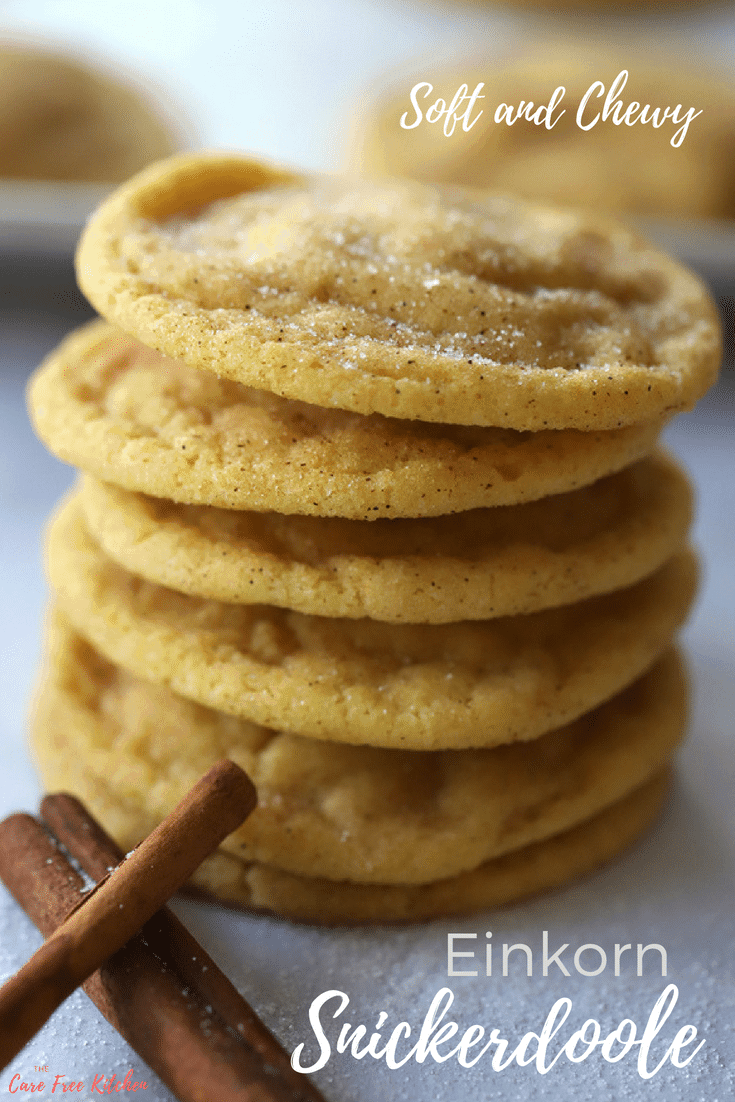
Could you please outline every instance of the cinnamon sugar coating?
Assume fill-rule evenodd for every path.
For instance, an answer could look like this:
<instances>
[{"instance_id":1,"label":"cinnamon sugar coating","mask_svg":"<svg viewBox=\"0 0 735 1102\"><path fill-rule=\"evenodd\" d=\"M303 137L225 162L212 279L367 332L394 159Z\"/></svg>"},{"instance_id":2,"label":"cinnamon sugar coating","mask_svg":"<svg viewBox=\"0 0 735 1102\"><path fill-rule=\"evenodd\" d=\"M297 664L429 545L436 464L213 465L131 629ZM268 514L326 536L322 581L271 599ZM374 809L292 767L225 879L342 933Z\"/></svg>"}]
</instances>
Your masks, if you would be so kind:
<instances>
[{"instance_id":1,"label":"cinnamon sugar coating","mask_svg":"<svg viewBox=\"0 0 735 1102\"><path fill-rule=\"evenodd\" d=\"M58 604L77 630L110 660L198 702L274 728L326 740L420 750L490 746L535 738L573 719L606 700L642 674L668 647L692 602L696 585L696 564L688 551L676 555L657 573L630 588L562 607L523 616L435 625L387 624L367 619L345 620L303 615L264 605L238 605L198 599L142 580L109 561L85 530L77 503L71 501L56 518L49 532L48 569Z\"/></svg>"},{"instance_id":2,"label":"cinnamon sugar coating","mask_svg":"<svg viewBox=\"0 0 735 1102\"><path fill-rule=\"evenodd\" d=\"M414 183L299 177L231 155L197 154L165 161L133 178L100 207L81 239L77 266L81 288L103 315L163 354L236 381L323 406L409 419L536 430L549 428L612 429L690 408L714 380L720 360L719 323L706 290L695 276L624 226L592 215L541 207L484 193Z\"/></svg>"},{"instance_id":3,"label":"cinnamon sugar coating","mask_svg":"<svg viewBox=\"0 0 735 1102\"><path fill-rule=\"evenodd\" d=\"M660 419L604 432L554 431L523 433L505 429L436 424L356 414L283 398L236 383L161 356L106 323L95 321L72 334L48 357L30 384L29 404L36 431L56 456L118 486L190 504L370 520L406 516L434 516L480 507L528 501L584 486L635 461L651 451L664 421Z\"/></svg>"},{"instance_id":4,"label":"cinnamon sugar coating","mask_svg":"<svg viewBox=\"0 0 735 1102\"><path fill-rule=\"evenodd\" d=\"M685 685L680 661L671 653L639 681L599 709L536 741L488 750L418 752L332 744L274 731L194 704L164 688L138 678L104 660L56 614L51 625L47 676L36 705L33 744L47 788L77 794L129 850L148 834L213 762L227 756L243 767L258 789L258 806L243 825L221 845L224 852L241 861L255 861L303 876L379 884L423 884L472 869L485 861L567 829L623 797L660 771L674 752L686 726Z\"/></svg>"},{"instance_id":5,"label":"cinnamon sugar coating","mask_svg":"<svg viewBox=\"0 0 735 1102\"><path fill-rule=\"evenodd\" d=\"M134 494L86 477L79 497L88 528L108 556L136 575L184 593L226 602L271 604L314 615L371 619L399 623L437 623L529 613L628 586L651 574L685 542L691 519L691 493L685 476L671 460L660 453L583 489L526 504L465 512L448 517L367 521L223 510L202 506L177 505L169 500Z\"/></svg>"}]
</instances>

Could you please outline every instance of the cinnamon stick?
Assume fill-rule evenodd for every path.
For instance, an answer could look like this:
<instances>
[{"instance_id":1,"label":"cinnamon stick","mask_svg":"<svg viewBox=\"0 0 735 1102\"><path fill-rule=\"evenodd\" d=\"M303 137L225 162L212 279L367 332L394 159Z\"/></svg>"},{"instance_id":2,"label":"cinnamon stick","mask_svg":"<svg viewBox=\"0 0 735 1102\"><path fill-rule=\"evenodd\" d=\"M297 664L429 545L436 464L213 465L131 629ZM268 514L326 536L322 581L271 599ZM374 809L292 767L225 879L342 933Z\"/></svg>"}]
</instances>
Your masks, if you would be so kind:
<instances>
[{"instance_id":1,"label":"cinnamon stick","mask_svg":"<svg viewBox=\"0 0 735 1102\"><path fill-rule=\"evenodd\" d=\"M132 940L86 981L82 988L107 1019L182 1102L201 1102L215 1098L220 1102L324 1102L323 1096L302 1076L291 1070L289 1057L197 941L166 907L161 909ZM49 935L77 902L85 884L40 824L25 814L0 823L0 877L43 934ZM42 817L87 873L98 879L121 860L122 853L75 797L51 795L42 802Z\"/></svg>"},{"instance_id":2,"label":"cinnamon stick","mask_svg":"<svg viewBox=\"0 0 735 1102\"><path fill-rule=\"evenodd\" d=\"M4 1067L24 1046L59 1005L110 956L119 950L188 878L221 841L239 825L256 804L256 793L248 777L233 762L223 761L212 768L172 812L106 880L97 885L0 992L0 1067Z\"/></svg>"},{"instance_id":3,"label":"cinnamon stick","mask_svg":"<svg viewBox=\"0 0 735 1102\"><path fill-rule=\"evenodd\" d=\"M306 1078L292 1069L289 1056L205 950L168 908L162 908L141 932L137 976L143 991L153 988L159 1011L155 1016L159 1037L152 1046L148 999L139 1007L136 983L131 982L130 970L113 959L100 968L100 993L89 993L98 1008L180 1098L194 1080L207 1084L212 1097L224 1102L251 1098L245 1087L266 1092L251 1097L288 1102L324 1102L323 1096ZM41 818L87 874L96 879L120 859L120 850L76 798L66 795L47 796L41 803ZM177 1054L177 1034L168 1035L174 1004L181 1000L181 990L186 990L187 1066L184 1070ZM209 1019L210 1040L202 1038L201 1019Z\"/></svg>"}]
</instances>

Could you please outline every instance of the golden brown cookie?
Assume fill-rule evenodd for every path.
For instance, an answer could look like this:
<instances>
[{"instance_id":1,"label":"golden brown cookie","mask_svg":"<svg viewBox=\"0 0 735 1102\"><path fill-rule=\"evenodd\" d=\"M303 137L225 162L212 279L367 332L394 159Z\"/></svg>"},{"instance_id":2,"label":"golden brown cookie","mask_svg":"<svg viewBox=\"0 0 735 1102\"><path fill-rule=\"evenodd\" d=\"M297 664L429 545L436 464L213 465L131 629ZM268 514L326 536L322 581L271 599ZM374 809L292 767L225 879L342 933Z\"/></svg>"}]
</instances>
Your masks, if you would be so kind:
<instances>
[{"instance_id":1,"label":"golden brown cookie","mask_svg":"<svg viewBox=\"0 0 735 1102\"><path fill-rule=\"evenodd\" d=\"M280 398L163 358L104 322L92 322L67 338L38 371L29 389L29 404L36 431L58 457L124 488L192 504L373 520L382 517L427 516L536 499L588 484L639 459L653 448L663 420L603 432L551 431L524 433L504 429L450 426L347 413Z\"/></svg>"},{"instance_id":2,"label":"golden brown cookie","mask_svg":"<svg viewBox=\"0 0 735 1102\"><path fill-rule=\"evenodd\" d=\"M103 72L78 59L23 45L0 43L0 177L68 181L119 183L151 162L173 153L182 143L182 137L145 92L126 83L121 77Z\"/></svg>"},{"instance_id":3,"label":"golden brown cookie","mask_svg":"<svg viewBox=\"0 0 735 1102\"><path fill-rule=\"evenodd\" d=\"M317 405L426 421L499 426L520 430L617 428L689 408L714 381L721 357L717 312L700 280L627 228L593 215L541 208L505 198L396 180L382 182L298 177L234 156L198 154L163 162L125 184L99 208L82 237L76 262L81 288L103 315L160 352L223 377Z\"/></svg>"},{"instance_id":4,"label":"golden brown cookie","mask_svg":"<svg viewBox=\"0 0 735 1102\"><path fill-rule=\"evenodd\" d=\"M225 602L270 604L316 615L414 623L442 623L534 612L631 585L653 572L684 544L691 519L691 493L686 479L674 462L660 454L583 489L523 505L464 512L450 517L364 521L222 510L175 504L168 500L130 493L87 477L79 496L88 529L107 555L134 574L181 592Z\"/></svg>"},{"instance_id":5,"label":"golden brown cookie","mask_svg":"<svg viewBox=\"0 0 735 1102\"><path fill-rule=\"evenodd\" d=\"M222 848L240 861L255 861L309 877L387 884L425 883L466 871L489 859L564 830L600 811L652 777L670 758L682 736L686 717L686 688L681 664L672 652L624 693L569 726L529 743L484 750L418 752L340 745L278 733L192 703L163 688L138 679L104 660L57 616L52 620L46 678L36 704L32 746L47 790L66 790L81 798L127 852L152 830L215 760L228 756L246 770L258 789L258 807Z\"/></svg>"},{"instance_id":6,"label":"golden brown cookie","mask_svg":"<svg viewBox=\"0 0 735 1102\"><path fill-rule=\"evenodd\" d=\"M438 183L486 187L540 201L657 216L735 217L735 167L731 153L735 139L735 95L731 79L708 72L710 66L679 57L663 57L632 43L608 47L583 39L541 42L504 57L471 58L465 63L424 65L421 76L406 77L367 112L351 160L364 171L390 173ZM450 104L463 84L470 96L479 84L483 86L472 112L473 125L466 131L460 121L446 137L443 118L433 125L423 117L437 98ZM552 127L521 117L511 125L494 119L499 105L533 104L532 114L549 105L557 87L565 90L552 109ZM638 120L641 106L649 105L648 116L658 107L658 128L643 122L614 124L632 103L639 104L631 118ZM619 91L610 98L622 105L604 121L606 98L617 82ZM690 120L678 146L673 145L690 109L702 113ZM665 108L674 113L678 104L677 122L662 116ZM423 120L409 130L401 126L402 116L410 127L420 116ZM579 108L593 85L594 89L577 120ZM591 130L584 128L599 116Z\"/></svg>"},{"instance_id":7,"label":"golden brown cookie","mask_svg":"<svg viewBox=\"0 0 735 1102\"><path fill-rule=\"evenodd\" d=\"M616 856L644 832L659 815L669 786L668 770L596 816L563 833L485 863L474 870L426 885L402 886L366 885L293 876L265 865L247 865L221 853L204 862L192 882L207 895L237 907L274 913L294 920L321 925L412 922L494 908L558 886L587 873Z\"/></svg>"},{"instance_id":8,"label":"golden brown cookie","mask_svg":"<svg viewBox=\"0 0 735 1102\"><path fill-rule=\"evenodd\" d=\"M86 531L76 502L64 507L49 531L48 570L59 604L77 630L111 661L206 705L282 730L317 738L417 750L489 746L537 737L597 706L642 674L666 648L688 612L696 586L696 566L690 552L679 554L654 575L632 587L572 605L523 616L445 625L390 625L371 620L327 619L260 605L237 605L203 600L143 581L108 560Z\"/></svg>"}]
</instances>

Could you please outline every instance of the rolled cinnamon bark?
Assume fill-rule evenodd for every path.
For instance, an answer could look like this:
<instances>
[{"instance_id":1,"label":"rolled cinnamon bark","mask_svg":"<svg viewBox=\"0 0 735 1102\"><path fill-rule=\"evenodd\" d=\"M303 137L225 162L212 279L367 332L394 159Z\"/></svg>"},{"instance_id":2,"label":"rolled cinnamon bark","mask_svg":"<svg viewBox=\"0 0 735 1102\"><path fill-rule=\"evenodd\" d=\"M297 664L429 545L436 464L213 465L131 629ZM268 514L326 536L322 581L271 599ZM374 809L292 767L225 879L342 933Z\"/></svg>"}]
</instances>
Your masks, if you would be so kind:
<instances>
[{"instance_id":1,"label":"rolled cinnamon bark","mask_svg":"<svg viewBox=\"0 0 735 1102\"><path fill-rule=\"evenodd\" d=\"M323 1097L308 1081L293 1071L286 1053L198 943L169 911L163 909L119 952L109 959L84 985L84 990L107 1018L182 1102L198 1102L215 1097L223 1102L324 1102ZM51 933L84 892L84 883L44 830L31 816L17 815L0 824L0 876L43 933ZM76 800L70 797L49 797L43 804L44 818L55 825L67 848L91 874L105 874L123 855ZM175 968L174 959L187 967Z\"/></svg>"},{"instance_id":2,"label":"rolled cinnamon bark","mask_svg":"<svg viewBox=\"0 0 735 1102\"><path fill-rule=\"evenodd\" d=\"M190 1061L204 1070L211 1085L211 1068L204 1066L216 1052L217 1057L231 1062L239 1089L238 1099L250 1097L242 1094L244 1080L254 1077L257 1068L271 1093L262 1098L283 1098L285 1102L324 1102L323 1096L309 1081L292 1069L289 1056L209 955L168 908L162 908L144 928L146 984L157 988L157 1000L169 1007L169 1000L158 991L161 962L166 966L166 976L176 975L175 991L177 995L183 988L204 1007L209 1008L214 1030L210 1045L204 1045L205 1064L192 1048L189 1054ZM121 851L75 797L65 795L46 796L41 804L41 818L88 875L96 879L104 875L108 867L120 861ZM95 1004L142 1056L140 1044L146 1044L150 1027L131 1000L134 995L128 970L111 967L109 961L99 972L107 1009L94 997ZM170 1045L164 1042L154 1054L157 1063L170 1059ZM168 1084L172 1074L181 1077L181 1069L177 1060L175 1068L157 1072ZM231 1098L219 1086L212 1096L222 1100ZM194 1019L196 1042L201 1041L200 1021Z\"/></svg>"}]
</instances>

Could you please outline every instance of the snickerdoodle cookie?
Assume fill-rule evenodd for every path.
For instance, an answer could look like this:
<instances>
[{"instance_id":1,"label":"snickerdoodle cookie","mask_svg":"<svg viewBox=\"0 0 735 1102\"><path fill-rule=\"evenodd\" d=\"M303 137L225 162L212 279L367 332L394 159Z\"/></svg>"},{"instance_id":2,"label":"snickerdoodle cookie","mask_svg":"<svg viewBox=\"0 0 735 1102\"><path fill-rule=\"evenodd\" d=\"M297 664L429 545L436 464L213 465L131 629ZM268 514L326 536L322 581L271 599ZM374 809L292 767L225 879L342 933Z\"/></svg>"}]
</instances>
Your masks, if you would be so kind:
<instances>
[{"instance_id":1,"label":"snickerdoodle cookie","mask_svg":"<svg viewBox=\"0 0 735 1102\"><path fill-rule=\"evenodd\" d=\"M365 416L278 397L162 357L104 322L93 322L70 335L45 361L31 383L28 403L37 433L58 457L118 486L190 504L373 520L381 517L428 516L531 500L586 485L650 453L665 420L661 419L607 431L550 430L534 432L400 420L375 414Z\"/></svg>"},{"instance_id":2,"label":"snickerdoodle cookie","mask_svg":"<svg viewBox=\"0 0 735 1102\"><path fill-rule=\"evenodd\" d=\"M660 453L583 489L521 505L469 511L446 517L361 521L177 505L169 500L134 494L86 477L79 497L89 531L109 556L134 574L181 592L227 602L271 604L315 615L414 623L439 623L533 612L628 586L651 574L685 542L691 518L691 493L686 478L672 461Z\"/></svg>"},{"instance_id":3,"label":"snickerdoodle cookie","mask_svg":"<svg viewBox=\"0 0 735 1102\"><path fill-rule=\"evenodd\" d=\"M325 407L424 421L497 426L519 430L617 428L690 408L714 380L719 364L720 340L716 311L700 280L628 228L595 215L536 206L508 198L405 181L373 181L297 176L240 157L204 153L174 158L142 172L101 205L81 239L76 263L80 287L103 315L164 355L244 384Z\"/></svg>"},{"instance_id":4,"label":"snickerdoodle cookie","mask_svg":"<svg viewBox=\"0 0 735 1102\"><path fill-rule=\"evenodd\" d=\"M0 42L0 177L57 181L82 181L114 184L126 179L149 163L170 154L182 145L183 137L150 96L117 75L103 71L90 62L30 45Z\"/></svg>"},{"instance_id":5,"label":"snickerdoodle cookie","mask_svg":"<svg viewBox=\"0 0 735 1102\"><path fill-rule=\"evenodd\" d=\"M609 698L643 673L667 647L690 608L696 585L696 565L690 552L680 552L653 575L631 587L574 604L527 615L432 625L397 624L310 616L265 605L238 605L195 598L143 580L110 561L85 529L78 502L72 501L59 513L49 532L48 569L59 606L73 624L105 657L143 677L165 684L194 701L282 730L331 741L361 743L416 750L489 746L535 737L573 719Z\"/></svg>"},{"instance_id":6,"label":"snickerdoodle cookie","mask_svg":"<svg viewBox=\"0 0 735 1102\"><path fill-rule=\"evenodd\" d=\"M564 884L598 867L632 844L659 816L668 789L671 772L667 769L623 799L567 831L490 860L463 874L421 885L371 885L296 876L260 863L246 864L223 853L205 861L195 875L194 884L207 895L239 907L270 912L312 924L346 924L423 921L445 915L464 914L497 907Z\"/></svg>"},{"instance_id":7,"label":"snickerdoodle cookie","mask_svg":"<svg viewBox=\"0 0 735 1102\"><path fill-rule=\"evenodd\" d=\"M482 750L415 752L333 744L274 731L193 703L164 688L135 677L102 658L57 616L52 624L46 676L35 709L33 746L47 789L70 791L83 799L127 851L152 830L214 761L227 756L243 767L258 789L258 806L243 826L223 844L224 851L243 862L256 861L304 876L382 884L423 884L472 869L487 860L569 828L626 795L657 773L671 757L682 736L686 719L685 686L678 658L670 653L640 680L597 710L533 742Z\"/></svg>"}]
</instances>

